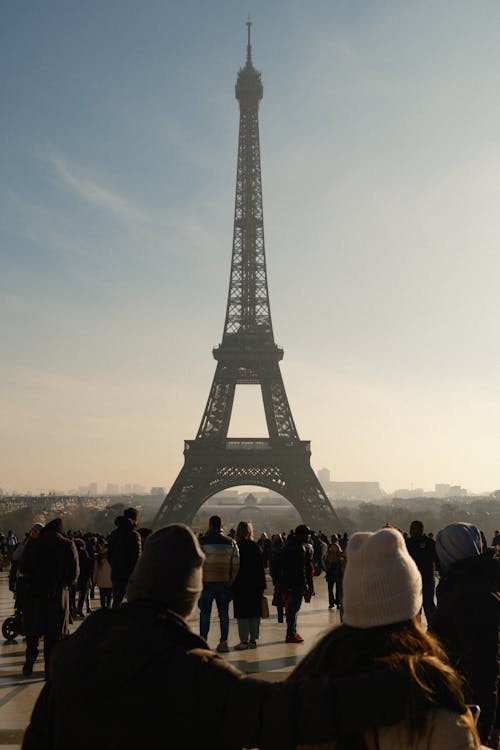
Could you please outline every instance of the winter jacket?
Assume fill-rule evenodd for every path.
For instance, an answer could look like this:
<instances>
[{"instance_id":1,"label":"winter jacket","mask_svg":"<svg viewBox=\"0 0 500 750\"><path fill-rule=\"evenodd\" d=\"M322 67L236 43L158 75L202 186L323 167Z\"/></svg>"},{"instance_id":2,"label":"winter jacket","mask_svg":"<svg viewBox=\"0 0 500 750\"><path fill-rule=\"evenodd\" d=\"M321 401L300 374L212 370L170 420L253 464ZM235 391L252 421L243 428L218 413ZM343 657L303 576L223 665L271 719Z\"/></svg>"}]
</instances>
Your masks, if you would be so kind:
<instances>
[{"instance_id":1,"label":"winter jacket","mask_svg":"<svg viewBox=\"0 0 500 750\"><path fill-rule=\"evenodd\" d=\"M366 750L476 750L479 746L469 727L460 715L446 709L437 709L429 713L424 732L411 743L408 738L405 723L401 723L390 727L379 727L367 730L364 734L364 739ZM336 750L336 742L311 745L300 745L299 750Z\"/></svg>"},{"instance_id":2,"label":"winter jacket","mask_svg":"<svg viewBox=\"0 0 500 750\"><path fill-rule=\"evenodd\" d=\"M466 696L469 703L479 704L481 710L478 727L482 742L486 742L493 728L500 726L497 715L499 678L499 661L500 589L499 583L500 565L496 559L483 555L457 561L442 578L437 590L437 607L431 619L430 630L438 636L447 652L453 665L466 679Z\"/></svg>"},{"instance_id":3,"label":"winter jacket","mask_svg":"<svg viewBox=\"0 0 500 750\"><path fill-rule=\"evenodd\" d=\"M78 546L77 550L79 566L79 573L77 581L77 590L84 592L87 587L92 576L93 568L93 562L85 548L82 546Z\"/></svg>"},{"instance_id":4,"label":"winter jacket","mask_svg":"<svg viewBox=\"0 0 500 750\"><path fill-rule=\"evenodd\" d=\"M141 538L132 520L124 516L119 516L115 520L116 529L110 534L108 542L108 557L112 571L112 581L118 583L125 583L127 582L134 567L141 554Z\"/></svg>"},{"instance_id":5,"label":"winter jacket","mask_svg":"<svg viewBox=\"0 0 500 750\"><path fill-rule=\"evenodd\" d=\"M388 670L380 669L352 678L301 683L291 681L274 683L247 678L221 657L208 650L206 641L192 633L184 620L152 602L136 602L114 609L100 610L86 618L78 630L55 647L49 667L49 678L36 703L22 745L24 750L88 750L90 736L94 746L108 750L162 750L173 745L193 750L236 750L243 747L282 750L289 750L306 741L318 742L334 737L337 730L346 734L373 724L374 717L384 715L386 721L399 721L403 715L404 682ZM85 707L85 732L74 731L82 722L82 707Z\"/></svg>"},{"instance_id":6,"label":"winter jacket","mask_svg":"<svg viewBox=\"0 0 500 750\"><path fill-rule=\"evenodd\" d=\"M311 562L307 552L306 545L300 542L294 537L290 537L285 544L283 555L283 569L284 587L286 591L291 591L297 595L302 595L311 593L313 589L312 578Z\"/></svg>"},{"instance_id":7,"label":"winter jacket","mask_svg":"<svg viewBox=\"0 0 500 750\"><path fill-rule=\"evenodd\" d=\"M232 592L235 618L243 618L260 617L262 594L266 587L266 583L263 560L258 546L253 540L242 540L238 542L239 556L239 571L232 585Z\"/></svg>"},{"instance_id":8,"label":"winter jacket","mask_svg":"<svg viewBox=\"0 0 500 750\"><path fill-rule=\"evenodd\" d=\"M69 596L68 587L75 583L79 572L77 551L73 542L48 524L42 531L37 539L33 539L25 545L24 552L19 564L23 577L23 617L25 634L30 636L41 635L58 638L69 630Z\"/></svg>"},{"instance_id":9,"label":"winter jacket","mask_svg":"<svg viewBox=\"0 0 500 750\"><path fill-rule=\"evenodd\" d=\"M107 557L107 553L100 552L97 557L94 564L94 571L93 576L94 584L100 588L98 589L108 588L112 588L111 572L111 568Z\"/></svg>"},{"instance_id":10,"label":"winter jacket","mask_svg":"<svg viewBox=\"0 0 500 750\"><path fill-rule=\"evenodd\" d=\"M239 551L235 541L231 538L219 532L209 531L200 537L199 541L204 553L206 557L203 567L203 582L227 582L232 583L236 577L239 569Z\"/></svg>"},{"instance_id":11,"label":"winter jacket","mask_svg":"<svg viewBox=\"0 0 500 750\"><path fill-rule=\"evenodd\" d=\"M439 560L437 556L434 540L424 535L409 537L406 541L406 545L409 553L415 562L423 579L433 579L435 567L439 571Z\"/></svg>"}]
</instances>

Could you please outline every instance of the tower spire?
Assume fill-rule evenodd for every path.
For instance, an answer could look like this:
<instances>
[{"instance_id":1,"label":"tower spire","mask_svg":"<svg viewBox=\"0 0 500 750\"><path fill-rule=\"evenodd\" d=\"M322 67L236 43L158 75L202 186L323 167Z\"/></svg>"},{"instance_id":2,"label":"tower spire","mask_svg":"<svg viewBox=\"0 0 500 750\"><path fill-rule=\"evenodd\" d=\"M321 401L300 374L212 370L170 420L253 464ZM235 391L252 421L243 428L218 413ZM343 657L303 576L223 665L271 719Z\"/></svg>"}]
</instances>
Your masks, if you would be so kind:
<instances>
[{"instance_id":1,"label":"tower spire","mask_svg":"<svg viewBox=\"0 0 500 750\"><path fill-rule=\"evenodd\" d=\"M253 24L249 16L246 23L247 27L247 55L246 64L251 67L252 64L252 59L251 36L251 28Z\"/></svg>"}]
</instances>

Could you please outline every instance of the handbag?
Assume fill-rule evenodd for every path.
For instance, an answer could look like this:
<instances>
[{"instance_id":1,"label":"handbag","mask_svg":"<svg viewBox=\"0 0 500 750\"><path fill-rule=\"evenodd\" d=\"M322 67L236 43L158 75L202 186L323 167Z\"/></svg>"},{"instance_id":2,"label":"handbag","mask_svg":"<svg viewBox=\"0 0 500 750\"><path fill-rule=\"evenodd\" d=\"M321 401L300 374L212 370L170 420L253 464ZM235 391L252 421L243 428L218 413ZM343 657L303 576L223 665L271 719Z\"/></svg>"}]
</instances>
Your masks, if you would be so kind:
<instances>
[{"instance_id":1,"label":"handbag","mask_svg":"<svg viewBox=\"0 0 500 750\"><path fill-rule=\"evenodd\" d=\"M269 605L266 596L262 595L261 602L261 619L265 619L269 618Z\"/></svg>"}]
</instances>

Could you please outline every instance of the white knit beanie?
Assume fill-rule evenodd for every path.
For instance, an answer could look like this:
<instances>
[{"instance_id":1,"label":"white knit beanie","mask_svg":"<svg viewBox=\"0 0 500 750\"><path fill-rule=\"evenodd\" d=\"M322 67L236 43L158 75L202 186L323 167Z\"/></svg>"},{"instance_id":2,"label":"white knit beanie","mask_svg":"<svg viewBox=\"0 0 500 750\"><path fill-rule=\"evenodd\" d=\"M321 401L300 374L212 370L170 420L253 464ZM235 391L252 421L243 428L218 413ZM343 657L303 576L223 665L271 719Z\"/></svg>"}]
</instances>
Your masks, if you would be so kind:
<instances>
[{"instance_id":1,"label":"white knit beanie","mask_svg":"<svg viewBox=\"0 0 500 750\"><path fill-rule=\"evenodd\" d=\"M422 605L422 579L417 567L407 550L405 540L400 532L391 528L385 528L376 532L362 532L354 534L347 545L346 554L347 562L343 581L344 603L344 624L363 629L405 621L417 615Z\"/></svg>"}]
</instances>

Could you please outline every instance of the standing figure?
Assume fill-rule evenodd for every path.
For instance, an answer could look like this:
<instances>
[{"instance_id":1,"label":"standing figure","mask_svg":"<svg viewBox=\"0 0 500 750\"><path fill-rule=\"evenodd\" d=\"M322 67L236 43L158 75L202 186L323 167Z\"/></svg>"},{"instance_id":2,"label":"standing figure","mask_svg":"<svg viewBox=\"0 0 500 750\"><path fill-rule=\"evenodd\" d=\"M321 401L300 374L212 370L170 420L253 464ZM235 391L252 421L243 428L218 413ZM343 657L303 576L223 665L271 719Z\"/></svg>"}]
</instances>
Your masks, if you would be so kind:
<instances>
[{"instance_id":1,"label":"standing figure","mask_svg":"<svg viewBox=\"0 0 500 750\"><path fill-rule=\"evenodd\" d=\"M234 615L237 620L240 642L235 646L235 650L243 650L256 648L259 636L262 598L266 585L264 566L261 554L257 544L253 539L253 528L251 522L239 521L236 531L236 541L239 551L239 568L238 573L232 585Z\"/></svg>"},{"instance_id":2,"label":"standing figure","mask_svg":"<svg viewBox=\"0 0 500 750\"><path fill-rule=\"evenodd\" d=\"M269 564L271 546L271 542L266 533L262 532L260 537L257 543L262 557L264 568L267 569Z\"/></svg>"},{"instance_id":3,"label":"standing figure","mask_svg":"<svg viewBox=\"0 0 500 750\"><path fill-rule=\"evenodd\" d=\"M410 535L406 542L408 551L415 562L422 577L423 595L423 607L427 623L429 623L435 608L434 596L435 592L435 569L439 569L439 560L436 553L435 542L423 533L424 529L424 524L420 521L416 520L411 523L409 531Z\"/></svg>"},{"instance_id":4,"label":"standing figure","mask_svg":"<svg viewBox=\"0 0 500 750\"><path fill-rule=\"evenodd\" d=\"M40 532L37 538L31 540L25 547L19 566L24 579L23 608L24 631L26 636L26 659L22 670L25 676L31 675L37 658L40 636L44 638L45 675L47 676L49 659L53 646L69 632L69 588L78 578L78 556L73 542L64 535L62 520L58 518L48 523Z\"/></svg>"},{"instance_id":5,"label":"standing figure","mask_svg":"<svg viewBox=\"0 0 500 750\"><path fill-rule=\"evenodd\" d=\"M340 611L342 607L343 595L343 589L342 585L343 581L344 554L341 548L336 534L332 534L331 539L331 544L326 557L326 577L328 590L329 604L329 609L331 609L336 605Z\"/></svg>"},{"instance_id":6,"label":"standing figure","mask_svg":"<svg viewBox=\"0 0 500 750\"><path fill-rule=\"evenodd\" d=\"M98 550L94 563L94 570L93 579L94 583L99 589L100 600L101 608L107 608L111 607L112 599L112 590L111 567L108 558L107 546L103 543Z\"/></svg>"},{"instance_id":7,"label":"standing figure","mask_svg":"<svg viewBox=\"0 0 500 750\"><path fill-rule=\"evenodd\" d=\"M140 556L142 547L141 538L137 530L138 512L135 508L129 508L124 511L124 515L115 519L116 529L110 534L108 542L108 557L112 572L113 594L113 608L120 606L124 597L129 578Z\"/></svg>"},{"instance_id":8,"label":"standing figure","mask_svg":"<svg viewBox=\"0 0 500 750\"><path fill-rule=\"evenodd\" d=\"M93 563L88 554L84 540L80 538L75 538L74 543L77 550L79 566L79 573L76 584L76 591L78 594L78 599L76 607L76 616L84 618L83 608L85 603L87 613L91 612L90 604L88 598L90 585L93 569Z\"/></svg>"},{"instance_id":9,"label":"standing figure","mask_svg":"<svg viewBox=\"0 0 500 750\"><path fill-rule=\"evenodd\" d=\"M286 643L302 643L304 639L297 631L297 616L304 598L309 602L313 593L312 564L308 548L308 542L310 531L306 525L302 524L295 529L294 535L288 538L284 549L283 566L283 572L286 601L285 605L287 629L286 638Z\"/></svg>"},{"instance_id":10,"label":"standing figure","mask_svg":"<svg viewBox=\"0 0 500 750\"><path fill-rule=\"evenodd\" d=\"M283 554L285 543L283 535L275 534L271 540L271 550L269 568L274 588L273 593L272 605L277 608L277 620L280 624L284 622L284 601L286 593L284 585L284 575L283 570L284 554Z\"/></svg>"},{"instance_id":11,"label":"standing figure","mask_svg":"<svg viewBox=\"0 0 500 750\"><path fill-rule=\"evenodd\" d=\"M436 539L436 549L441 565L441 579L437 589L437 606L430 624L431 629L441 640L453 665L466 679L466 695L470 703L479 704L481 711L478 724L481 741L485 744L497 748L500 737L500 708L498 701L500 667L499 663L500 591L500 562L488 552L484 552L479 528L469 523L451 523L438 533Z\"/></svg>"},{"instance_id":12,"label":"standing figure","mask_svg":"<svg viewBox=\"0 0 500 750\"><path fill-rule=\"evenodd\" d=\"M215 598L219 616L221 636L216 650L220 653L227 653L229 649L227 641L229 632L229 604L231 596L231 585L237 576L239 568L239 551L235 541L223 533L221 516L214 515L209 518L209 529L199 540L205 556L203 568L203 588L198 604L200 611L200 635L207 640L210 624L212 604Z\"/></svg>"}]
</instances>

